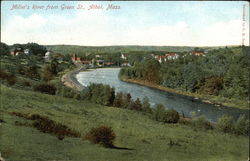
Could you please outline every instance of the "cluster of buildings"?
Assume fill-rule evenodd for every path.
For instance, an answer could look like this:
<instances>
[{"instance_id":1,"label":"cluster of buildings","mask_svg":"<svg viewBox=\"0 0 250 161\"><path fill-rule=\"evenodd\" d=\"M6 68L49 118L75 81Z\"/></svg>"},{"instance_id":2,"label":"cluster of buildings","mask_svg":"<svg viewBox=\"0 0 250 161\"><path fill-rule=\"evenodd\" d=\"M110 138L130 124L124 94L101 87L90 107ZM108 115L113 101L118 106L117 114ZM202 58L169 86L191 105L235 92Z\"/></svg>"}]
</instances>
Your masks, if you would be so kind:
<instances>
[{"instance_id":1,"label":"cluster of buildings","mask_svg":"<svg viewBox=\"0 0 250 161\"><path fill-rule=\"evenodd\" d=\"M79 57L75 54L73 54L72 58L71 56L72 61L76 64L83 64L91 66L89 67L99 66L97 67L111 66L118 65L114 63L116 62L108 62L103 60L101 55L95 55L95 58L89 59L85 59L81 57ZM121 59L125 60L123 61L124 62L119 65L123 66L130 66L130 65L127 60L127 56L123 54L121 54Z\"/></svg>"},{"instance_id":2,"label":"cluster of buildings","mask_svg":"<svg viewBox=\"0 0 250 161\"><path fill-rule=\"evenodd\" d=\"M21 55L23 54L27 55L30 55L31 53L30 49L24 49L20 47L15 48L10 50L10 55L15 56ZM62 54L58 54L57 52L57 54L52 51L48 50L45 54L44 59L47 61L51 60L52 56L53 55L57 57L57 58L61 58L61 60L63 56Z\"/></svg>"},{"instance_id":3,"label":"cluster of buildings","mask_svg":"<svg viewBox=\"0 0 250 161\"><path fill-rule=\"evenodd\" d=\"M91 59L91 60L80 57L75 54L73 54L71 58L74 63L77 64L83 64L88 65L93 67L96 66L100 67L107 66L111 66L118 65L114 62L107 62L103 60L101 55L95 55L95 58ZM179 58L180 56L179 54L172 52L171 53L167 53L164 55L157 55L151 54L151 56L155 58L159 63L165 62L168 60L174 60ZM16 56L21 54L25 54L27 55L31 54L30 50L29 49L15 48L16 49L12 49L10 53L11 55ZM120 58L124 61L120 64L119 65L122 66L131 66L128 61L128 56L125 54L121 54L121 56ZM206 56L204 55L208 52L198 51L193 51L188 54L183 55L182 57L184 57L188 55L201 56ZM53 51L47 51L44 57L47 61L51 59L52 54L54 54Z\"/></svg>"},{"instance_id":4,"label":"cluster of buildings","mask_svg":"<svg viewBox=\"0 0 250 161\"><path fill-rule=\"evenodd\" d=\"M15 56L22 54L30 55L28 54L30 54L30 50L28 49L22 49L21 47L17 47L19 48L11 49L10 54L10 55Z\"/></svg>"},{"instance_id":5,"label":"cluster of buildings","mask_svg":"<svg viewBox=\"0 0 250 161\"><path fill-rule=\"evenodd\" d=\"M166 62L168 60L174 60L179 58L180 56L179 54L175 53L167 53L164 55L153 55L152 53L152 55L159 63ZM183 57L187 56L188 55L201 56L205 56L206 52L200 51L193 51L188 54L183 55Z\"/></svg>"}]
</instances>

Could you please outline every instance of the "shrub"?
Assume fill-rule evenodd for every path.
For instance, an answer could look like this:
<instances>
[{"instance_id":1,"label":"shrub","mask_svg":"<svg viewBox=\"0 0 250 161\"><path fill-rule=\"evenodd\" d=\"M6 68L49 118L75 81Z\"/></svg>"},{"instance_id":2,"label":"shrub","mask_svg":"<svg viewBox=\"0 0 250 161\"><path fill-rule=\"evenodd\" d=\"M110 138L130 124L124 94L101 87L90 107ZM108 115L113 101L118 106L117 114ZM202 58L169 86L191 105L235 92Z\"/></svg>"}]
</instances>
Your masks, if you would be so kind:
<instances>
[{"instance_id":1,"label":"shrub","mask_svg":"<svg viewBox=\"0 0 250 161\"><path fill-rule=\"evenodd\" d=\"M8 75L8 73L7 73L3 70L0 69L0 78L3 79L7 79Z\"/></svg>"},{"instance_id":2,"label":"shrub","mask_svg":"<svg viewBox=\"0 0 250 161\"><path fill-rule=\"evenodd\" d=\"M86 139L95 144L100 144L104 146L105 147L114 147L114 141L116 137L116 136L111 127L105 126L99 126L101 127L93 128L85 135L85 139Z\"/></svg>"},{"instance_id":3,"label":"shrub","mask_svg":"<svg viewBox=\"0 0 250 161\"><path fill-rule=\"evenodd\" d=\"M164 105L160 104L157 104L153 112L154 119L157 121L159 121L163 122L164 120L166 110L165 109Z\"/></svg>"},{"instance_id":4,"label":"shrub","mask_svg":"<svg viewBox=\"0 0 250 161\"><path fill-rule=\"evenodd\" d=\"M25 86L30 87L31 85L32 84L28 81L22 81L22 85Z\"/></svg>"},{"instance_id":5,"label":"shrub","mask_svg":"<svg viewBox=\"0 0 250 161\"><path fill-rule=\"evenodd\" d=\"M123 102L123 93L122 92L118 92L115 96L115 98L113 102L113 106L120 108L122 107L124 103Z\"/></svg>"},{"instance_id":6,"label":"shrub","mask_svg":"<svg viewBox=\"0 0 250 161\"><path fill-rule=\"evenodd\" d=\"M69 98L74 98L78 93L78 92L68 87L64 86L63 86L59 89L61 90L57 90L57 95L58 95Z\"/></svg>"},{"instance_id":7,"label":"shrub","mask_svg":"<svg viewBox=\"0 0 250 161\"><path fill-rule=\"evenodd\" d=\"M213 127L209 121L207 121L205 116L201 116L197 117L194 117L191 122L193 124L191 125L195 127L196 128L209 130L214 128Z\"/></svg>"},{"instance_id":8,"label":"shrub","mask_svg":"<svg viewBox=\"0 0 250 161\"><path fill-rule=\"evenodd\" d=\"M12 86L13 85L17 82L17 79L15 75L11 74L7 76L7 81L8 85Z\"/></svg>"},{"instance_id":9,"label":"shrub","mask_svg":"<svg viewBox=\"0 0 250 161\"><path fill-rule=\"evenodd\" d=\"M142 109L142 105L140 100L139 99L138 97L135 101L131 101L130 109L133 110L141 111Z\"/></svg>"},{"instance_id":10,"label":"shrub","mask_svg":"<svg viewBox=\"0 0 250 161\"><path fill-rule=\"evenodd\" d=\"M235 134L242 135L248 135L249 131L249 121L250 120L246 119L245 115L241 115L238 119L234 125L234 130Z\"/></svg>"},{"instance_id":11,"label":"shrub","mask_svg":"<svg viewBox=\"0 0 250 161\"><path fill-rule=\"evenodd\" d=\"M34 121L31 125L27 123L25 123L15 122L15 125L22 126L31 126L42 132L45 133L55 134L59 140L65 139L64 138L65 136L74 137L80 137L80 133L76 131L71 129L65 125L62 124L49 119L48 117L42 116L38 114L32 114L32 115L15 112L14 112L9 113L9 114L24 118L28 120L32 120Z\"/></svg>"},{"instance_id":12,"label":"shrub","mask_svg":"<svg viewBox=\"0 0 250 161\"><path fill-rule=\"evenodd\" d=\"M40 131L44 133L49 133L54 134L59 138L57 139L62 140L65 136L74 137L80 137L80 134L77 132L71 129L65 125L61 124L49 119L50 118L39 116L41 115L32 115L30 119L33 120L37 120L33 123L33 127L34 127Z\"/></svg>"},{"instance_id":13,"label":"shrub","mask_svg":"<svg viewBox=\"0 0 250 161\"><path fill-rule=\"evenodd\" d=\"M18 65L17 68L17 72L22 75L25 75L25 70L24 66L20 65Z\"/></svg>"},{"instance_id":14,"label":"shrub","mask_svg":"<svg viewBox=\"0 0 250 161\"><path fill-rule=\"evenodd\" d=\"M191 125L192 123L190 119L188 118L180 118L178 122L181 124L186 125Z\"/></svg>"},{"instance_id":15,"label":"shrub","mask_svg":"<svg viewBox=\"0 0 250 161\"><path fill-rule=\"evenodd\" d=\"M177 123L178 122L180 117L178 112L176 110L172 109L168 110L166 110L163 118L163 122L168 123Z\"/></svg>"},{"instance_id":16,"label":"shrub","mask_svg":"<svg viewBox=\"0 0 250 161\"><path fill-rule=\"evenodd\" d=\"M39 91L39 92L48 94L55 95L56 93L56 87L52 85L46 83L42 83L34 87L34 91Z\"/></svg>"},{"instance_id":17,"label":"shrub","mask_svg":"<svg viewBox=\"0 0 250 161\"><path fill-rule=\"evenodd\" d=\"M220 131L228 133L228 132L232 132L233 128L233 118L232 116L224 115L223 115L218 121L216 125L216 129Z\"/></svg>"},{"instance_id":18,"label":"shrub","mask_svg":"<svg viewBox=\"0 0 250 161\"><path fill-rule=\"evenodd\" d=\"M110 85L97 84L91 83L85 90L84 94L85 99L90 100L91 102L107 106L109 106L113 104L115 97L115 89L109 86Z\"/></svg>"},{"instance_id":19,"label":"shrub","mask_svg":"<svg viewBox=\"0 0 250 161\"><path fill-rule=\"evenodd\" d=\"M25 69L25 74L27 77L32 79L37 78L39 79L40 77L38 70L38 66L34 65L27 67L26 71Z\"/></svg>"},{"instance_id":20,"label":"shrub","mask_svg":"<svg viewBox=\"0 0 250 161\"><path fill-rule=\"evenodd\" d=\"M142 105L142 109L143 111L148 113L152 113L152 111L149 101L150 100L146 97L144 97L142 103L143 101Z\"/></svg>"}]
</instances>

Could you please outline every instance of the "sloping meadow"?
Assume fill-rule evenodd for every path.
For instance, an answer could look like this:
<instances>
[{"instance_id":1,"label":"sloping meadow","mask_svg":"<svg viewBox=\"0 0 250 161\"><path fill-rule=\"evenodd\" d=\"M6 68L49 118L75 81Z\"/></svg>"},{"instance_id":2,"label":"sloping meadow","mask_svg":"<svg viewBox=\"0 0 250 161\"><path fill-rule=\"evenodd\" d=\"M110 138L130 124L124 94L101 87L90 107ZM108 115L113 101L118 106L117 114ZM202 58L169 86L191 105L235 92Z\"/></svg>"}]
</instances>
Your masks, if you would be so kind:
<instances>
[{"instance_id":1,"label":"sloping meadow","mask_svg":"<svg viewBox=\"0 0 250 161\"><path fill-rule=\"evenodd\" d=\"M206 131L196 131L189 126L178 124L166 124L155 121L148 115L140 112L98 105L84 101L80 101L61 97L13 89L2 85L1 88L1 111L2 115L1 122L1 136L0 140L1 144L0 149L2 157L8 160L94 160L115 160L169 160L173 161L186 159L192 161L197 160L229 160L227 161L247 160L249 147L247 136L237 136L230 134L225 134L210 130ZM90 129L102 125L106 125L111 127L116 135L116 139L113 144L121 149L105 148L99 145L92 144L83 137ZM76 137L66 136L62 139L53 133L46 133L38 129L31 126L25 126L32 124L35 120L29 119L12 114L14 113L30 117L38 116L49 120L56 124L64 126L80 135Z\"/></svg>"}]
</instances>

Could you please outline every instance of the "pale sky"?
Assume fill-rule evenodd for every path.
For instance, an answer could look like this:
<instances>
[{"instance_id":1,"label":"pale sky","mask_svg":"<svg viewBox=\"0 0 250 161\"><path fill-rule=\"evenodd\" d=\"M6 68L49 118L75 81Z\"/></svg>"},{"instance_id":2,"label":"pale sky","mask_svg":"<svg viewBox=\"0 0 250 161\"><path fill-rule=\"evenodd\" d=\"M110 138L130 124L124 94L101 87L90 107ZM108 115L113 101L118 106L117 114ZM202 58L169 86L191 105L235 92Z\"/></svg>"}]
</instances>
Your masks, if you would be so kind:
<instances>
[{"instance_id":1,"label":"pale sky","mask_svg":"<svg viewBox=\"0 0 250 161\"><path fill-rule=\"evenodd\" d=\"M211 46L242 45L242 38L245 38L244 45L249 45L249 3L246 1L193 1L155 1L94 1L90 2L82 1L42 1L38 2L34 1L1 1L1 41L11 45L15 43L23 43L34 42L45 45L61 44L91 46L122 45L146 45L169 46ZM98 5L102 5L104 9L87 10L91 4ZM120 6L120 9L106 10L109 4ZM25 9L17 9L11 10L13 5L22 5ZM44 9L32 9L33 5L44 6ZM62 10L61 6L74 6L74 9L66 9ZM58 6L57 9L46 10L48 5L53 6ZM245 5L245 24L243 26L243 6ZM77 9L78 5L82 6L86 9Z\"/></svg>"}]
</instances>

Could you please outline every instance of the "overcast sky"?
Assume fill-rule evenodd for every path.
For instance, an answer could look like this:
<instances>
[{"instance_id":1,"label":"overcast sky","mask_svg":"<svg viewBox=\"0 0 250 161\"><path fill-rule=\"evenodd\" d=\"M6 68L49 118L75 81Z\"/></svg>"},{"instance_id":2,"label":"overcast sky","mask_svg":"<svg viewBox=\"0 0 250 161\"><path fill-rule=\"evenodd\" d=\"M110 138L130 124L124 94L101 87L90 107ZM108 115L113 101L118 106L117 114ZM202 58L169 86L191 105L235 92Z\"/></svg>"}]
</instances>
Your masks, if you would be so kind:
<instances>
[{"instance_id":1,"label":"overcast sky","mask_svg":"<svg viewBox=\"0 0 250 161\"><path fill-rule=\"evenodd\" d=\"M60 44L80 45L91 46L118 45L139 45L182 46L208 46L241 45L243 37L246 39L244 44L249 46L249 3L245 1L228 1L224 2L208 1L190 1L184 2L172 1L168 2L160 1L155 2L143 1L121 1L115 2L111 1L95 2L52 1L54 2L44 1L40 2L30 1L16 2L18 1L1 1L1 41L8 44L34 42L45 45ZM102 5L104 9L88 10L90 4ZM106 7L110 4L120 6L120 9L106 10ZM25 6L25 9L12 9L13 5L19 4ZM243 27L243 7L245 4L245 17L246 23ZM74 6L74 9L66 9L62 10L60 6ZM44 6L44 9L32 9L33 5ZM58 6L58 9L54 9L46 10L48 5L53 6ZM76 9L78 5L82 5L85 9ZM245 36L241 36L244 32ZM242 30L245 26L245 31Z\"/></svg>"}]
</instances>

